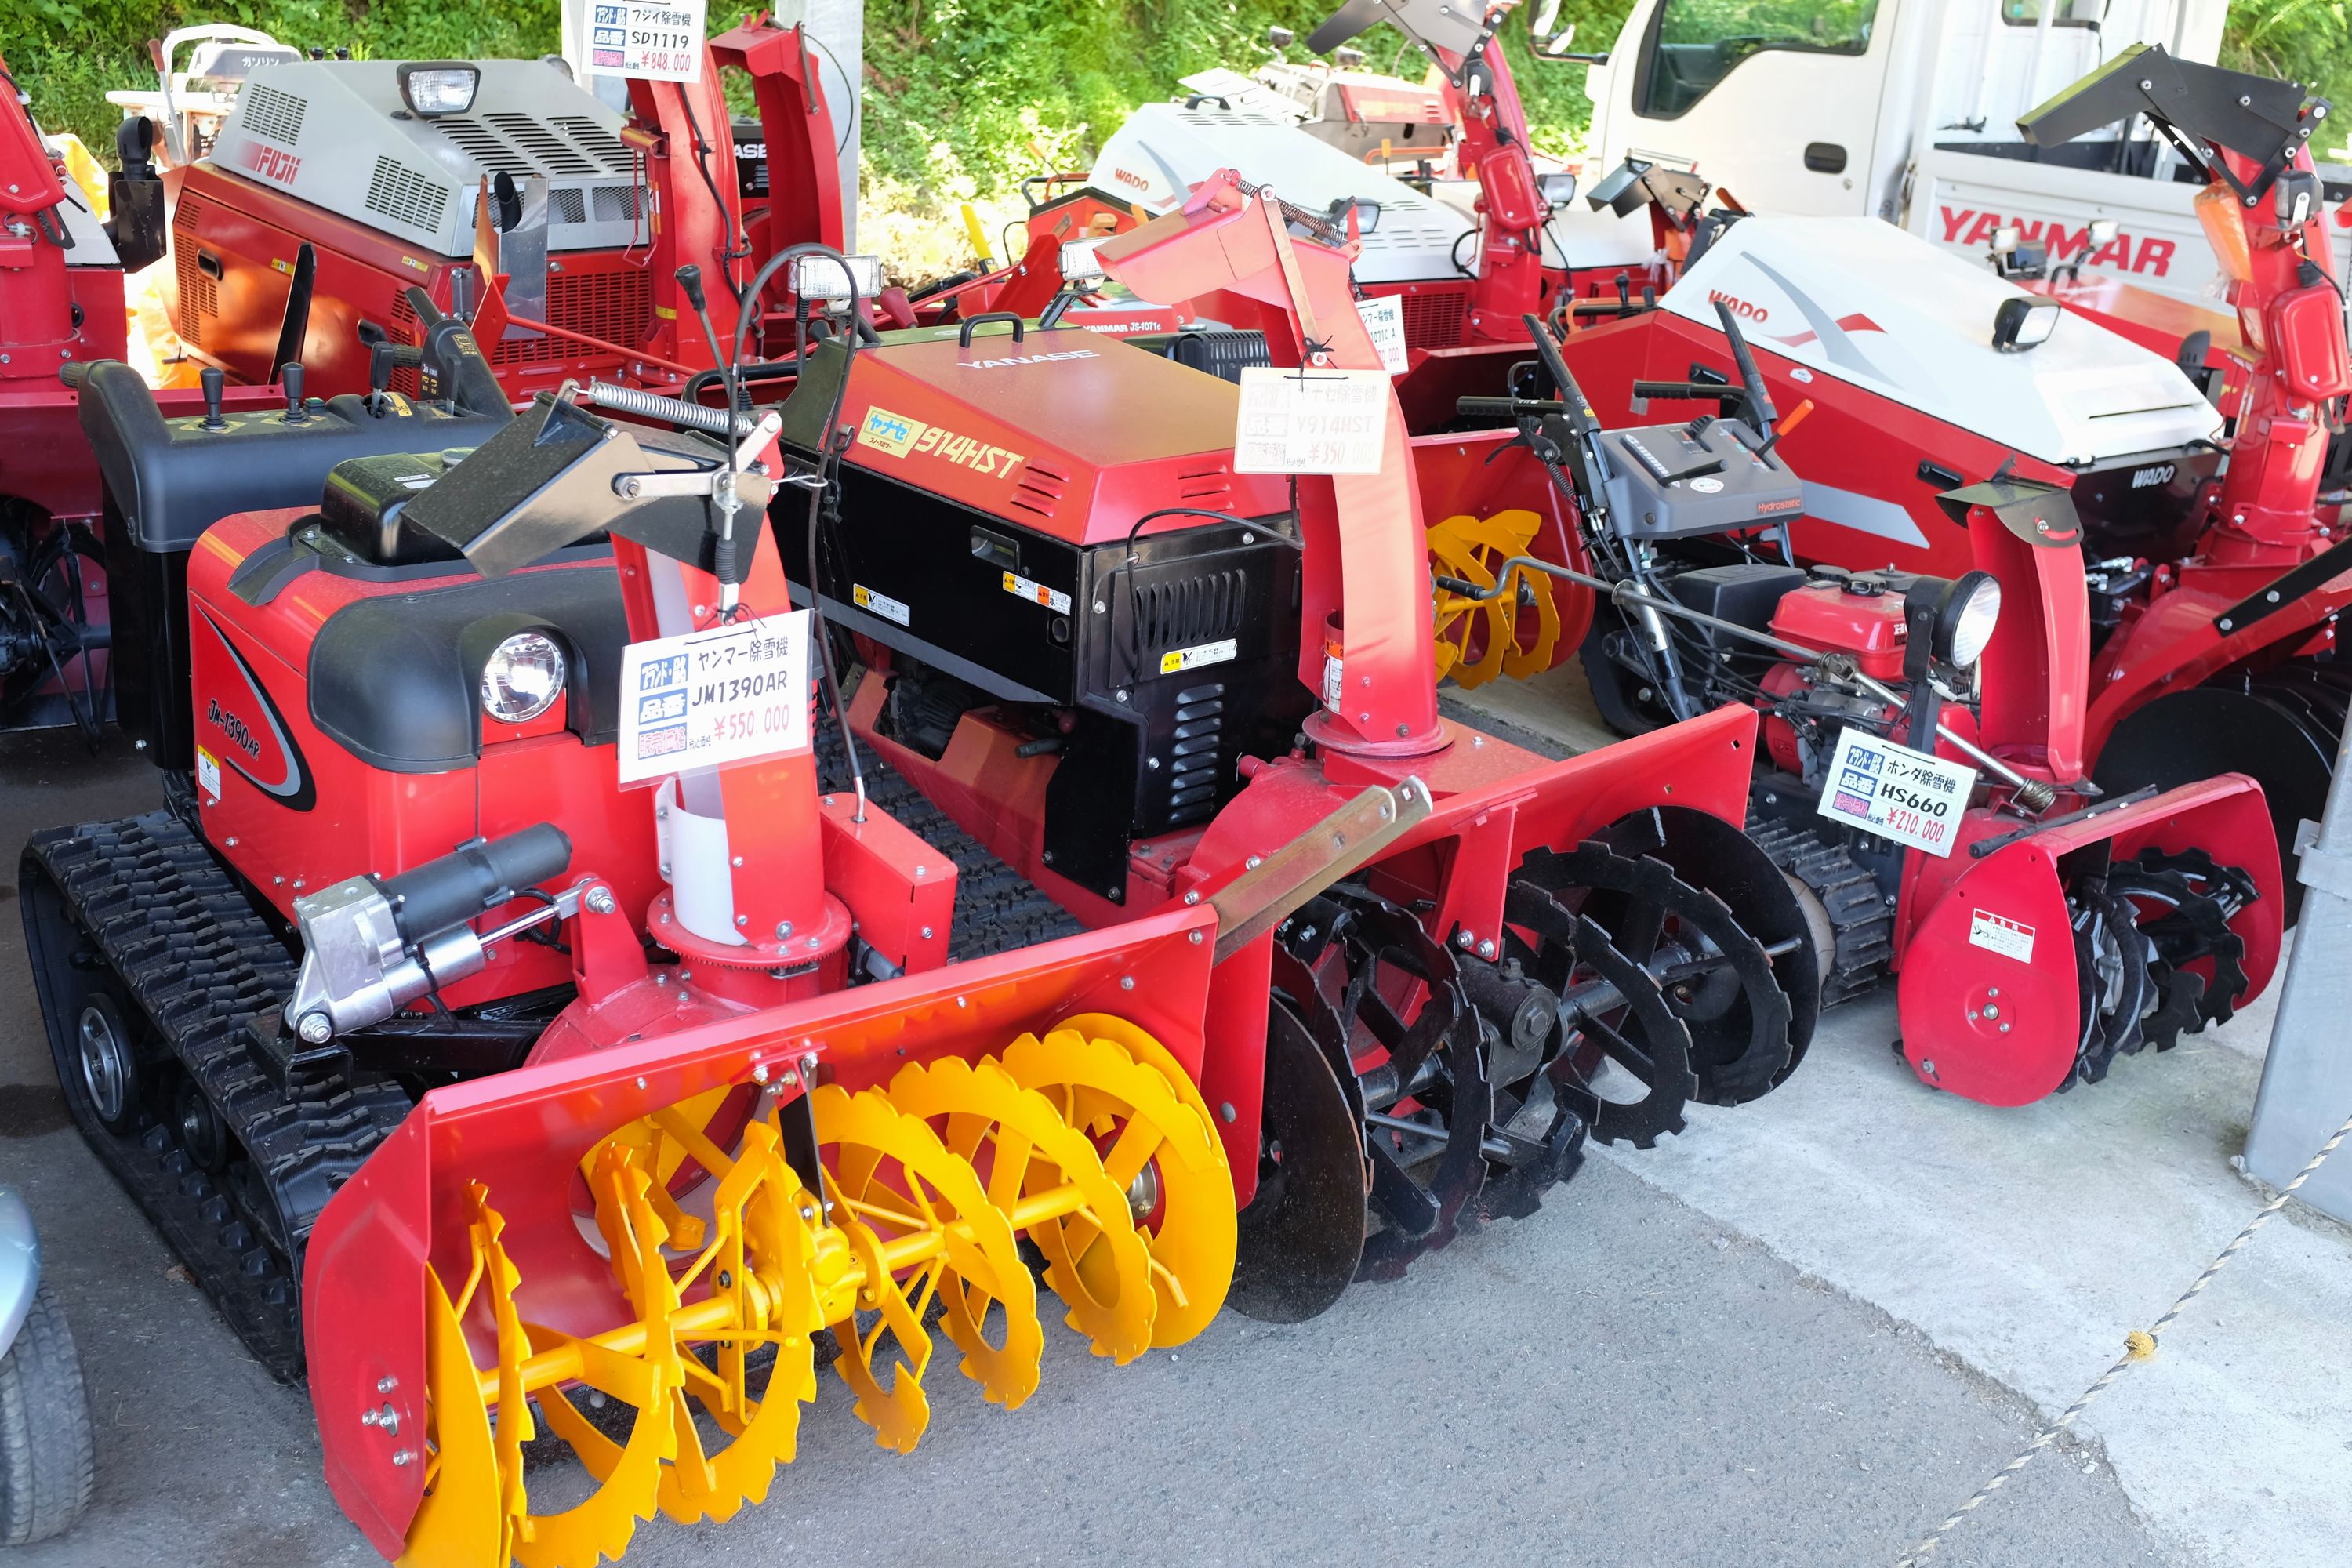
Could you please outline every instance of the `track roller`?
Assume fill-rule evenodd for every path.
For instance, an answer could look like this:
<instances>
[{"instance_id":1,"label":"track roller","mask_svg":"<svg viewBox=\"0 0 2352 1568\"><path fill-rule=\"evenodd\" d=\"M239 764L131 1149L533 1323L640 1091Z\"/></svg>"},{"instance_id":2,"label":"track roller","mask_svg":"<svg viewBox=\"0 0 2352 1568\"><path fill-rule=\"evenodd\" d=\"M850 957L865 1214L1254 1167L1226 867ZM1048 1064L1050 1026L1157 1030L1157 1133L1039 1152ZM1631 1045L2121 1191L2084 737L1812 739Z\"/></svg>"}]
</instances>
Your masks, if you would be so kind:
<instances>
[{"instance_id":1,"label":"track roller","mask_svg":"<svg viewBox=\"0 0 2352 1568\"><path fill-rule=\"evenodd\" d=\"M459 1279L428 1279L425 1492L401 1561L425 1568L586 1568L625 1552L638 1522L659 1510L679 1522L726 1519L765 1498L778 1466L794 1457L801 1405L814 1398L814 1334L829 1327L842 1349L834 1365L882 1447L908 1452L927 1429L933 1328L945 1334L986 1400L1013 1409L1037 1388L1044 1341L1034 1282L1018 1243L1024 1234L1047 1258L1046 1278L1095 1352L1122 1363L1196 1331L1220 1306L1234 1266L1234 1213L1221 1144L1188 1077L1158 1042L1126 1021L1095 1016L1013 1043L1000 1058L908 1064L883 1089L853 1092L829 1083L784 1106L723 1089L632 1121L590 1152L582 1167L622 1321L578 1339L526 1321L531 1287L509 1258L490 1193L469 1187L467 1268ZM570 1444L594 1486L560 1513L531 1512L523 1452L543 1429ZM820 1166L805 1184L783 1155L787 1116L813 1125Z\"/></svg>"}]
</instances>

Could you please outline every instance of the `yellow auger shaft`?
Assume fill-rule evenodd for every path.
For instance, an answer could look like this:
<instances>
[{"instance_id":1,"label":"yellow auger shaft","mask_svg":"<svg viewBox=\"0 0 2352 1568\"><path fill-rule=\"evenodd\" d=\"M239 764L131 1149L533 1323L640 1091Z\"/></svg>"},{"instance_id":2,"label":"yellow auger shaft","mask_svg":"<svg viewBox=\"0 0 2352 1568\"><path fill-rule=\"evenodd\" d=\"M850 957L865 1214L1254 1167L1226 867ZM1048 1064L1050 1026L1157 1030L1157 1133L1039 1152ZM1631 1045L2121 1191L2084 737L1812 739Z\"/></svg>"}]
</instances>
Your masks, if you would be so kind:
<instances>
[{"instance_id":1,"label":"yellow auger shaft","mask_svg":"<svg viewBox=\"0 0 2352 1568\"><path fill-rule=\"evenodd\" d=\"M642 1356L650 1336L646 1322L634 1321L588 1339L572 1342L527 1359L519 1369L522 1392L529 1394L582 1378L591 1349L623 1356ZM970 1242L975 1234L971 1221L957 1219L941 1227L881 1241L881 1254L892 1275L944 1255L949 1234ZM1005 1215L1014 1231L1081 1212L1085 1202L1076 1184L1065 1184L1038 1194L1024 1195ZM716 1297L683 1307L668 1318L668 1333L678 1342L714 1338L731 1331L734 1309L732 1302ZM484 1402L495 1410L499 1397L500 1373L494 1367L477 1375ZM852 1254L837 1289L845 1294L866 1284L863 1268Z\"/></svg>"}]
</instances>

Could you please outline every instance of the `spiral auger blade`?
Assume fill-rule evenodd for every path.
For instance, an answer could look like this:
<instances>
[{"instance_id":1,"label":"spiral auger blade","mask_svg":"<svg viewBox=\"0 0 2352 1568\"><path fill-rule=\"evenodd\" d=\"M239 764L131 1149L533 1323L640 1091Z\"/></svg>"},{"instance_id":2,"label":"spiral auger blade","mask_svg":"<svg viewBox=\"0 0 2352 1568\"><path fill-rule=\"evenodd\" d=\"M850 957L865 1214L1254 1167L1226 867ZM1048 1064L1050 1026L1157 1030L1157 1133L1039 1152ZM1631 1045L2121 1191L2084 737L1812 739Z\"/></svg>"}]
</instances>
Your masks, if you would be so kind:
<instances>
[{"instance_id":1,"label":"spiral auger blade","mask_svg":"<svg viewBox=\"0 0 2352 1568\"><path fill-rule=\"evenodd\" d=\"M815 1397L814 1334L830 1327L842 1345L835 1367L880 1446L907 1452L926 1431L935 1322L990 1402L1015 1408L1038 1386L1043 1344L1036 1286L1018 1246L1025 1233L1048 1258L1047 1277L1095 1352L1122 1363L1195 1333L1219 1309L1233 1269L1235 1226L1231 1182L1210 1114L1181 1065L1149 1034L1122 1019L1090 1014L977 1063L952 1058L904 1067L887 1090L816 1087L801 1107L769 1109L746 1090L721 1089L637 1118L602 1141L579 1164L624 1321L581 1337L526 1322L516 1298L525 1287L484 1185L468 1187L466 1267L457 1287L428 1270L425 1489L401 1561L416 1568L585 1568L625 1552L639 1519L724 1520L767 1497L778 1467L794 1458L802 1405ZM585 1500L560 1513L531 1512L524 1448L544 1431L570 1443L595 1484ZM818 1163L806 1184L783 1156L782 1114L806 1114ZM599 1412L593 1420L574 1401L584 1391Z\"/></svg>"},{"instance_id":2,"label":"spiral auger blade","mask_svg":"<svg viewBox=\"0 0 2352 1568\"><path fill-rule=\"evenodd\" d=\"M1034 1286L1008 1216L992 1205L973 1165L950 1152L924 1120L901 1112L879 1091L849 1092L826 1084L811 1098L835 1222L846 1236L864 1273L853 1309L832 1323L842 1345L835 1369L857 1397L856 1414L874 1428L879 1446L909 1452L929 1424L929 1405L920 1384L933 1348L923 1321L935 1296L946 1308L941 1325L963 1355L962 1369L992 1402L1014 1409L1036 1388L1044 1342ZM1003 1314L1003 1342L990 1343L985 1331L992 1304ZM869 1328L860 1329L858 1312L878 1314Z\"/></svg>"},{"instance_id":3,"label":"spiral auger blade","mask_svg":"<svg viewBox=\"0 0 2352 1568\"><path fill-rule=\"evenodd\" d=\"M1499 674L1519 679L1549 669L1562 626L1550 577L1536 574L1520 574L1521 592L1487 603L1439 589L1434 605L1436 674L1441 680L1450 675L1463 688L1481 687ZM1509 558L1529 552L1542 521L1534 511L1514 508L1484 520L1462 514L1429 526L1424 538L1437 574L1492 589L1497 569ZM1532 608L1536 618L1530 637L1521 612Z\"/></svg>"},{"instance_id":4,"label":"spiral auger blade","mask_svg":"<svg viewBox=\"0 0 2352 1568\"><path fill-rule=\"evenodd\" d=\"M1040 1211L1022 1227L1048 1258L1047 1283L1068 1308L1067 1325L1089 1340L1093 1352L1125 1365L1150 1347L1156 1303L1149 1247L1137 1228L1129 1189L1112 1181L1094 1143L1063 1119L1045 1096L1022 1087L992 1058L974 1065L951 1058L903 1068L888 1085L888 1099L899 1111L931 1122L950 1152L982 1173L989 1203L1021 1225L1025 1206ZM1076 1210L1046 1212L1045 1200L1065 1186L1077 1189Z\"/></svg>"},{"instance_id":5,"label":"spiral auger blade","mask_svg":"<svg viewBox=\"0 0 2352 1568\"><path fill-rule=\"evenodd\" d=\"M1181 1345L1202 1331L1221 1309L1234 1277L1238 1226L1231 1173L1209 1109L1188 1075L1160 1043L1129 1021L1104 1014L1069 1017L1043 1037L1024 1034L1004 1050L1002 1066L1021 1087L1041 1093L1063 1120L1097 1147L1108 1183L1124 1193L1148 1251L1154 1299L1150 1344L1160 1349ZM1073 1327L1078 1327L1076 1301L1102 1300L1114 1258L1095 1219L1073 1216L1028 1230L1049 1259L1048 1280L1074 1308Z\"/></svg>"}]
</instances>

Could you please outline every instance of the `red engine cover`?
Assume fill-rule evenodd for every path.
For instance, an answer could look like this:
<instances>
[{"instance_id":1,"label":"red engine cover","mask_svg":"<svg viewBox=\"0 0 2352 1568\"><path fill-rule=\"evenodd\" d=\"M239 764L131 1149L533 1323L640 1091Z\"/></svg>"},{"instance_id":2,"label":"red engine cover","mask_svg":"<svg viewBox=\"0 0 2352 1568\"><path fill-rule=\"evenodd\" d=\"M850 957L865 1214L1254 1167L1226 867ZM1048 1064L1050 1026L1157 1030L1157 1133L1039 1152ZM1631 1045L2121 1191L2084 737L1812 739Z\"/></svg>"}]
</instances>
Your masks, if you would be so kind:
<instances>
[{"instance_id":1,"label":"red engine cover","mask_svg":"<svg viewBox=\"0 0 2352 1568\"><path fill-rule=\"evenodd\" d=\"M421 577L378 570L367 577L316 569L285 580L274 594L231 588L231 576L256 552L284 539L299 510L234 515L205 531L190 556L188 585L199 805L207 839L277 908L290 918L295 899L362 871L390 877L476 837L499 836L550 820L572 837L573 871L594 871L613 883L628 909L642 910L658 890L650 796L620 790L613 747L586 744L567 726L569 694L535 721L510 726L482 717L478 758L441 771L393 771L363 760L319 721L311 697L312 655L322 628L335 614L370 599L399 599L406 606L483 581L461 564L450 575ZM570 962L551 948L513 941L500 944L485 972L443 993L453 1008L571 981ZM517 577L614 570L600 563L531 568Z\"/></svg>"},{"instance_id":2,"label":"red engine cover","mask_svg":"<svg viewBox=\"0 0 2352 1568\"><path fill-rule=\"evenodd\" d=\"M2342 300L2332 286L2318 284L2284 293L2273 300L2265 311L2264 331L2292 395L2299 400L2326 400L2352 393L2352 348L2347 348Z\"/></svg>"}]
</instances>

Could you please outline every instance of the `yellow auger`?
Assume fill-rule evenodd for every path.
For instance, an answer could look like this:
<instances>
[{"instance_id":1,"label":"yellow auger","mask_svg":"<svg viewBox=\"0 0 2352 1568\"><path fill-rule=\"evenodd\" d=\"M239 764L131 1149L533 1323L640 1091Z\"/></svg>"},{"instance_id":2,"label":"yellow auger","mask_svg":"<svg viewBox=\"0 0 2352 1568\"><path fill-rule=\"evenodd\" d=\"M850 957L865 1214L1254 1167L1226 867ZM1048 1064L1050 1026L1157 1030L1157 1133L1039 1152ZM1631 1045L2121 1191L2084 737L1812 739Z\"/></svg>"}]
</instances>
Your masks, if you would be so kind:
<instances>
[{"instance_id":1,"label":"yellow auger","mask_svg":"<svg viewBox=\"0 0 2352 1568\"><path fill-rule=\"evenodd\" d=\"M1461 687L1475 689L1501 674L1518 679L1550 668L1562 624L1548 576L1522 572L1524 604L1515 597L1486 603L1440 589L1435 603L1435 671L1440 680L1450 675ZM1436 573L1490 589L1503 562L1529 552L1542 521L1537 512L1513 508L1485 520L1460 514L1427 527L1426 541Z\"/></svg>"},{"instance_id":2,"label":"yellow auger","mask_svg":"<svg viewBox=\"0 0 2352 1568\"><path fill-rule=\"evenodd\" d=\"M1013 1409L1036 1389L1044 1342L1034 1282L1016 1239L1024 1235L1045 1258L1045 1278L1095 1353L1122 1363L1198 1333L1221 1306L1234 1267L1236 1222L1225 1155L1198 1090L1162 1046L1127 1020L1089 1014L974 1063L953 1057L902 1068L886 1089L852 1093L828 1083L808 1095L822 1177L813 1188L785 1162L781 1108L771 1101L721 1148L711 1136L725 1092L654 1112L604 1139L583 1163L599 1237L631 1319L583 1339L525 1322L516 1300L524 1285L500 1238L505 1225L480 1183L468 1188L469 1268L454 1294L436 1273L428 1279L426 1488L400 1562L420 1568L586 1568L624 1552L640 1519L723 1520L764 1499L778 1466L793 1458L801 1404L814 1399L814 1335L830 1328L841 1348L835 1367L880 1446L908 1452L927 1428L932 1313L987 1400ZM585 1499L558 1513L531 1512L521 1454L543 1425L571 1446L595 1485ZM626 1406L599 1421L574 1402L583 1390L592 1407ZM476 1363L467 1324L494 1356Z\"/></svg>"}]
</instances>

